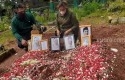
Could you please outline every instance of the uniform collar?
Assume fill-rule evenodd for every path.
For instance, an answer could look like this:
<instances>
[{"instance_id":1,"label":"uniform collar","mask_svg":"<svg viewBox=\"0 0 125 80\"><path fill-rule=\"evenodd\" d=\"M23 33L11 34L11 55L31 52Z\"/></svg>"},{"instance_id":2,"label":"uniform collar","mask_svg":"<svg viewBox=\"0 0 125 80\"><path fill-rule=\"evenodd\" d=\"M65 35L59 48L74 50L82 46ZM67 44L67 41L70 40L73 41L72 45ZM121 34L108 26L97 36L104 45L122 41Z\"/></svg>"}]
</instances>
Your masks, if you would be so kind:
<instances>
[{"instance_id":1,"label":"uniform collar","mask_svg":"<svg viewBox=\"0 0 125 80\"><path fill-rule=\"evenodd\" d=\"M58 11L59 16L63 17L64 16L68 15L69 14L69 10L67 9L65 14L62 16L61 15Z\"/></svg>"}]
</instances>

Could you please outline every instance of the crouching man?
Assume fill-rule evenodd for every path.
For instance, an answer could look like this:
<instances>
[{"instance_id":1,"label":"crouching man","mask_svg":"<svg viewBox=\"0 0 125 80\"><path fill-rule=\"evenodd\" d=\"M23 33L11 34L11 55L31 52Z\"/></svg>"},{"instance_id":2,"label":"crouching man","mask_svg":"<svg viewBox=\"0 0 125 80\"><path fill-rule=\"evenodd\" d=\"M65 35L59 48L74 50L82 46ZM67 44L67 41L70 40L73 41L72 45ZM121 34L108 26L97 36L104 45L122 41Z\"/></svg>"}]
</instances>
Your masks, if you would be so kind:
<instances>
[{"instance_id":1,"label":"crouching man","mask_svg":"<svg viewBox=\"0 0 125 80\"><path fill-rule=\"evenodd\" d=\"M25 5L21 3L19 3L16 7L16 11L17 11L13 18L12 19L11 25L12 29L12 32L16 39L17 39L18 47L22 49L25 48L26 52L28 49L28 40L32 39L31 38L31 35L32 25L35 24L35 20L32 14L28 12L25 12Z\"/></svg>"}]
</instances>

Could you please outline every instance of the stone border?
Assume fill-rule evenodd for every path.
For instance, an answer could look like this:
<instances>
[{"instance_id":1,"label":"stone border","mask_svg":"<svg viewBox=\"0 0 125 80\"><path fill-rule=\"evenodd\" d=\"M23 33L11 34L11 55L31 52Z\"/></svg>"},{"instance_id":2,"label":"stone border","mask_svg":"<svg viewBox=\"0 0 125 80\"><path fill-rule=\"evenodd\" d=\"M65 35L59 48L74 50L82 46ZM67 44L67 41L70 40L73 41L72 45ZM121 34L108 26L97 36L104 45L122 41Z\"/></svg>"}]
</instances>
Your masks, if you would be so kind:
<instances>
[{"instance_id":1,"label":"stone border","mask_svg":"<svg viewBox=\"0 0 125 80\"><path fill-rule=\"evenodd\" d=\"M8 50L7 50L0 54L0 64L2 62L17 52L12 48Z\"/></svg>"}]
</instances>

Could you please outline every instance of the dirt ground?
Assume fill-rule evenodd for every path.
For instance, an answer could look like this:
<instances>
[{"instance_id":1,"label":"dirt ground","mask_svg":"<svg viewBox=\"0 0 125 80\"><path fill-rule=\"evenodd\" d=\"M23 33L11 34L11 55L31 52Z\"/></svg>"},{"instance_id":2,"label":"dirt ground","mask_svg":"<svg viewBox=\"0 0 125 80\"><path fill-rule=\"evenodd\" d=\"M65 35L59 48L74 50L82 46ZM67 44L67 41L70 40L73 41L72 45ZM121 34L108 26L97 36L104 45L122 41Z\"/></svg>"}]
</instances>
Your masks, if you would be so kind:
<instances>
[{"instance_id":1,"label":"dirt ground","mask_svg":"<svg viewBox=\"0 0 125 80\"><path fill-rule=\"evenodd\" d=\"M113 66L114 68L113 74L114 78L110 80L125 80L125 35L124 37L125 33L125 25L110 25L106 26L102 26L94 28L93 28L92 32L93 36L93 39L97 39L97 41L100 41L100 39L108 39L113 41L107 41L103 43L107 44L108 47L109 45L109 47L118 49L118 53L117 51L116 56L117 57L115 61Z\"/></svg>"},{"instance_id":2,"label":"dirt ground","mask_svg":"<svg viewBox=\"0 0 125 80\"><path fill-rule=\"evenodd\" d=\"M116 58L117 57L113 65L114 69L113 74L114 77L111 79L109 80L125 80L125 36L124 38L125 32L125 25L104 25L100 26L92 26L92 42L93 40L100 41L100 43L103 39L103 43L107 45L107 46L111 48L115 48L119 50L118 51L116 54ZM8 46L13 47L14 47L17 52L17 53L6 60L2 63L0 65L0 73L1 73L7 69L13 62L24 54L25 54L25 51L24 50L20 50L16 45L15 41L11 41L13 42L9 42ZM48 35L46 35L48 38L49 33ZM107 41L108 40L110 41Z\"/></svg>"}]
</instances>

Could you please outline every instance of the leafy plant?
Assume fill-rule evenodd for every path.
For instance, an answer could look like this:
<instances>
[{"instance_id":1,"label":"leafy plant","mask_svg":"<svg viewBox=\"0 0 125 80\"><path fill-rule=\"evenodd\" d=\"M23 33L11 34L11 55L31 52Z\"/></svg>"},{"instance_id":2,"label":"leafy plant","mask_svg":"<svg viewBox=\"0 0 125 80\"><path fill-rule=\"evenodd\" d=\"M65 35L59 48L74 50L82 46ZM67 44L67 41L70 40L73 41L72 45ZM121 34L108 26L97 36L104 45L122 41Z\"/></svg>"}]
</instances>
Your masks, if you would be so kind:
<instances>
[{"instance_id":1,"label":"leafy plant","mask_svg":"<svg viewBox=\"0 0 125 80\"><path fill-rule=\"evenodd\" d=\"M55 13L53 12L48 11L50 10L44 10L43 14L39 15L37 14L35 18L36 18L36 20L44 25L47 25L47 23L55 20Z\"/></svg>"},{"instance_id":2,"label":"leafy plant","mask_svg":"<svg viewBox=\"0 0 125 80\"><path fill-rule=\"evenodd\" d=\"M10 22L10 18L9 20L7 16L3 16L2 18L2 22L1 20L0 25L1 23L0 27L0 31L4 31L8 29L9 29Z\"/></svg>"},{"instance_id":3,"label":"leafy plant","mask_svg":"<svg viewBox=\"0 0 125 80\"><path fill-rule=\"evenodd\" d=\"M101 8L101 5L99 3L93 2L88 2L90 3L86 3L84 6L83 4L81 8L72 8L72 11L75 13L78 20L82 20L82 17L84 17L96 11Z\"/></svg>"},{"instance_id":4,"label":"leafy plant","mask_svg":"<svg viewBox=\"0 0 125 80\"><path fill-rule=\"evenodd\" d=\"M108 12L109 11L110 12L114 12L121 11L125 10L125 3L124 5L123 1L116 1L109 4Z\"/></svg>"},{"instance_id":5,"label":"leafy plant","mask_svg":"<svg viewBox=\"0 0 125 80\"><path fill-rule=\"evenodd\" d=\"M84 14L84 10L83 12L82 8L73 8L73 14L74 12L78 20L79 20L83 19L81 18L85 16Z\"/></svg>"},{"instance_id":6,"label":"leafy plant","mask_svg":"<svg viewBox=\"0 0 125 80\"><path fill-rule=\"evenodd\" d=\"M83 6L83 10L86 12L83 14L87 15L92 13L101 8L101 5L100 4L96 2L91 2L93 3L88 3Z\"/></svg>"}]
</instances>

